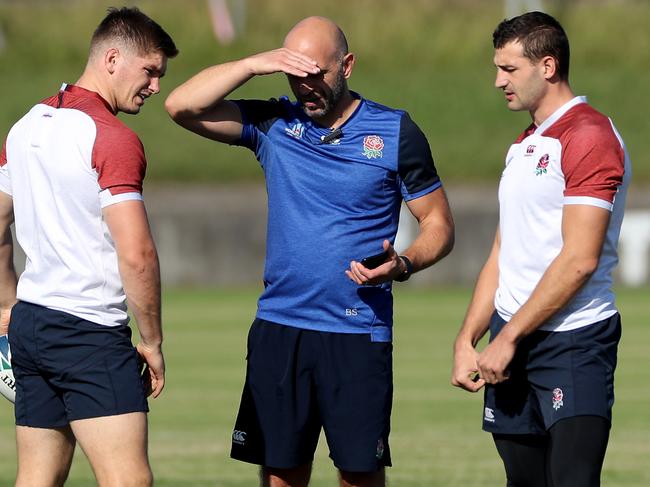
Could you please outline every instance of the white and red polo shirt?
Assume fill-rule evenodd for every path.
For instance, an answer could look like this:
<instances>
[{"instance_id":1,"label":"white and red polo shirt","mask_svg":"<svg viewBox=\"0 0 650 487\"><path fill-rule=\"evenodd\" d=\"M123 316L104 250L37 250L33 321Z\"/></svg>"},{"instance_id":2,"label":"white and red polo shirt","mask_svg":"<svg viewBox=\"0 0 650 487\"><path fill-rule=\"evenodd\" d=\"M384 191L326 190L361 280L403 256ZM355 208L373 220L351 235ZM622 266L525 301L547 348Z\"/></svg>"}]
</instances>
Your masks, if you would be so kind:
<instances>
[{"instance_id":1,"label":"white and red polo shirt","mask_svg":"<svg viewBox=\"0 0 650 487\"><path fill-rule=\"evenodd\" d=\"M499 282L495 300L495 307L500 316L508 322L529 298L546 270L562 248L562 214L564 205L592 205L612 212L610 221L597 270L569 303L544 324L540 329L552 331L566 331L590 325L610 317L617 311L612 290L612 271L618 261L617 246L631 171L631 164L623 141L610 120L587 104L585 97L576 97L561 107L539 126L532 125L522 133L508 151L499 190L501 244L499 258Z\"/></svg>"},{"instance_id":2,"label":"white and red polo shirt","mask_svg":"<svg viewBox=\"0 0 650 487\"><path fill-rule=\"evenodd\" d=\"M137 135L117 118L108 103L97 93L75 86L64 84L58 94L37 104L11 128L0 155L0 190L13 197L16 237L26 256L26 266L18 281L17 299L68 313L102 325L115 326L128 323L126 300L119 272L115 246L102 215L103 207L128 200L141 200L142 186L146 165L143 147Z\"/></svg>"}]
</instances>

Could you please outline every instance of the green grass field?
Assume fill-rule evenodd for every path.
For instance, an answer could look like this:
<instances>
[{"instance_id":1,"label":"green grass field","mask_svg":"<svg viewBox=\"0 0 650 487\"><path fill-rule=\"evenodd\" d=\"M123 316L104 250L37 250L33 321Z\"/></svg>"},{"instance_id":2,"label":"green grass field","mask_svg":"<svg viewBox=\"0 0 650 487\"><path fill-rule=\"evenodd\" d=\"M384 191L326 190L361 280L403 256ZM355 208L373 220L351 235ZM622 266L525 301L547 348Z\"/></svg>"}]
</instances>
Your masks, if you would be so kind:
<instances>
[{"instance_id":1,"label":"green grass field","mask_svg":"<svg viewBox=\"0 0 650 487\"><path fill-rule=\"evenodd\" d=\"M166 332L167 386L162 398L151 402L150 454L158 486L185 486L252 487L257 485L256 467L228 459L231 430L243 381L246 334L255 309L256 290L171 290L165 293L164 310ZM489 436L481 431L481 397L450 387L449 380L452 342L469 299L469 289L436 289L414 290L405 287L396 294L395 363L395 398L391 442L394 465L389 471L389 485L403 487L504 486L502 468ZM648 289L620 290L618 303L623 315L624 332L620 350L614 425L603 475L603 485L610 487L640 487L650 485L647 461L650 456L650 394L648 364ZM15 453L12 410L8 402L0 402L0 486L11 486L15 469ZM321 439L314 470L312 486L319 487L336 485L336 474L327 456L327 447ZM92 474L83 455L79 454L75 460L67 486L94 486Z\"/></svg>"},{"instance_id":2,"label":"green grass field","mask_svg":"<svg viewBox=\"0 0 650 487\"><path fill-rule=\"evenodd\" d=\"M496 181L502 169L505 149L531 120L526 113L508 114L502 94L495 90L491 35L498 22L505 18L504 0L328 0L247 0L243 32L231 45L219 45L212 31L206 0L133 0L127 4L136 4L163 25L175 39L181 54L170 62L160 95L149 100L141 115L121 117L141 135L148 156L148 182L212 182L262 180L262 173L249 151L210 142L177 127L163 111L163 101L171 89L205 67L280 46L287 31L300 19L309 15L326 15L340 23L358 60L349 86L368 98L409 111L427 136L439 171L446 182ZM650 2L637 0L544 0L544 6L564 24L571 42L571 82L576 94L587 95L596 108L612 117L626 142L634 164L635 183L650 182L650 121L640 103L650 83L650 38L647 34ZM0 77L3 87L0 133L2 140L10 126L36 102L55 93L63 82L74 83L84 68L89 38L108 6L124 4L113 0L39 1L0 1L0 63ZM233 98L267 98L290 94L285 77L278 75L253 80L234 93Z\"/></svg>"}]
</instances>

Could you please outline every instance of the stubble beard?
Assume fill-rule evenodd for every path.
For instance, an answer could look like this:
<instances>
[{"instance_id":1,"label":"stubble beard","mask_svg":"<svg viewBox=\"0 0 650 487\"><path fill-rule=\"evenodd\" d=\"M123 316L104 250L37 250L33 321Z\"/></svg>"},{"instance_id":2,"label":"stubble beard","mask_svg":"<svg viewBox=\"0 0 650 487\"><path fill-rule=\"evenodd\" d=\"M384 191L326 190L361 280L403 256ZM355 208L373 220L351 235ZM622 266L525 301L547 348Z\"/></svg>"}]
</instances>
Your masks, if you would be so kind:
<instances>
[{"instance_id":1,"label":"stubble beard","mask_svg":"<svg viewBox=\"0 0 650 487\"><path fill-rule=\"evenodd\" d=\"M302 105L303 110L306 115L312 118L322 118L331 112L337 105L341 99L345 88L345 77L342 69L338 74L333 85L326 95L327 95L324 101L324 107L312 110Z\"/></svg>"}]
</instances>

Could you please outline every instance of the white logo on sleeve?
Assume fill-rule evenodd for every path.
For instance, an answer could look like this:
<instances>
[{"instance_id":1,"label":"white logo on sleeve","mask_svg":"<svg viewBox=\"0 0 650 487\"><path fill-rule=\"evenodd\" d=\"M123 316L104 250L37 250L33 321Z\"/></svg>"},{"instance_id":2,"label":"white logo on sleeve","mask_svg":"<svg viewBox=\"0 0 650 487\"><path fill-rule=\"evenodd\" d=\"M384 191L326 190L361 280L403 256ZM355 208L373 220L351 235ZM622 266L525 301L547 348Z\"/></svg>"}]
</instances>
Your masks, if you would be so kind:
<instances>
[{"instance_id":1,"label":"white logo on sleeve","mask_svg":"<svg viewBox=\"0 0 650 487\"><path fill-rule=\"evenodd\" d=\"M495 422L495 418L493 409L486 407L484 409L484 421L490 422L493 423Z\"/></svg>"}]
</instances>

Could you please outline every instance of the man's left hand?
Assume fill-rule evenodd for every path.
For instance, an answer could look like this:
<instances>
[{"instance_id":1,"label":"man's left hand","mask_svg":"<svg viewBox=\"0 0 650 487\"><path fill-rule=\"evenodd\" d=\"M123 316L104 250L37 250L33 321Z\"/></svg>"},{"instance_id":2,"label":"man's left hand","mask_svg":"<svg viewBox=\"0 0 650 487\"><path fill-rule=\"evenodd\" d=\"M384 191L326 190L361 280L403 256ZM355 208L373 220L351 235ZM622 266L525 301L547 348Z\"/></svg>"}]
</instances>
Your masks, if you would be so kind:
<instances>
[{"instance_id":1,"label":"man's left hand","mask_svg":"<svg viewBox=\"0 0 650 487\"><path fill-rule=\"evenodd\" d=\"M387 254L387 259L384 263L373 269L368 269L359 262L355 261L350 261L350 269L345 271L346 275L353 281L359 285L363 286L370 285L378 285L392 280L405 272L406 268L404 263L388 240L384 240L383 247Z\"/></svg>"},{"instance_id":2,"label":"man's left hand","mask_svg":"<svg viewBox=\"0 0 650 487\"><path fill-rule=\"evenodd\" d=\"M509 372L507 368L514 356L516 349L516 342L510 339L502 330L495 338L478 356L477 363L480 378L489 384L495 384L503 382L509 378Z\"/></svg>"}]
</instances>

